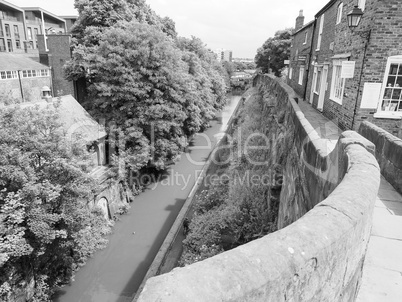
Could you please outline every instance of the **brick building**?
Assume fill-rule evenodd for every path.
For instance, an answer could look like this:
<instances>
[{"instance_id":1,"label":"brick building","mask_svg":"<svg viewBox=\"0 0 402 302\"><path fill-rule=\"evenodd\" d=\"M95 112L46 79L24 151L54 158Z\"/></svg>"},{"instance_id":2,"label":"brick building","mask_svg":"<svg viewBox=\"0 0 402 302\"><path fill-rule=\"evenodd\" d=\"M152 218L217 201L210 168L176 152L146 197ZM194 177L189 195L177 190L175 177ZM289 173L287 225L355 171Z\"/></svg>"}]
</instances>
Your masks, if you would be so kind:
<instances>
[{"instance_id":1,"label":"brick building","mask_svg":"<svg viewBox=\"0 0 402 302\"><path fill-rule=\"evenodd\" d=\"M37 35L60 34L66 33L66 20L38 7L32 7L20 8L4 0L0 0L0 52L10 52L22 54L31 54L37 57L38 53Z\"/></svg>"},{"instance_id":2,"label":"brick building","mask_svg":"<svg viewBox=\"0 0 402 302\"><path fill-rule=\"evenodd\" d=\"M288 72L288 82L300 96L305 97L306 93L307 81L308 61L310 53L311 47L312 37L314 22L310 22L304 25L304 20L303 11L301 10L296 20L295 30L292 35L292 45L290 55L290 60ZM294 47L295 44L299 47Z\"/></svg>"},{"instance_id":3,"label":"brick building","mask_svg":"<svg viewBox=\"0 0 402 302\"><path fill-rule=\"evenodd\" d=\"M0 53L0 105L13 103L36 102L42 100L44 87L48 89L52 86L51 73L49 67L34 61L26 57L17 54L5 53Z\"/></svg>"},{"instance_id":4,"label":"brick building","mask_svg":"<svg viewBox=\"0 0 402 302\"><path fill-rule=\"evenodd\" d=\"M306 25L294 33L291 53L294 57L297 52L304 51L308 54L303 68L307 75L307 81L304 85L305 94L296 83L295 79L288 79L288 83L307 101L329 118L333 119L343 129L357 129L362 121L367 120L382 127L392 133L397 134L402 114L402 47L398 39L402 36L402 1L388 0L330 0L315 16L311 26ZM347 16L353 9L357 3L363 13L359 25L354 29L349 28L347 21ZM306 47L302 42L303 29L309 27L313 34L309 49L305 51ZM292 75L298 74L303 67L298 60L291 60L290 66L293 70Z\"/></svg>"}]
</instances>

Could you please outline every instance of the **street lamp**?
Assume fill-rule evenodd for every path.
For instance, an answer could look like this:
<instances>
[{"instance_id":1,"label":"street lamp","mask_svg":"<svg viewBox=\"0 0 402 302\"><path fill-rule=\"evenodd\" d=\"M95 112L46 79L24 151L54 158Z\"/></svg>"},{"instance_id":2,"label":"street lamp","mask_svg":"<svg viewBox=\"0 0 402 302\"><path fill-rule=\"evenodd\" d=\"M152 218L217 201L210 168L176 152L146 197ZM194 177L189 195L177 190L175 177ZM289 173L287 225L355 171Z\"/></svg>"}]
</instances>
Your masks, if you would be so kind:
<instances>
[{"instance_id":1,"label":"street lamp","mask_svg":"<svg viewBox=\"0 0 402 302\"><path fill-rule=\"evenodd\" d=\"M363 13L361 9L356 5L347 15L347 20L349 28L353 29L357 27L359 24L361 20Z\"/></svg>"},{"instance_id":2,"label":"street lamp","mask_svg":"<svg viewBox=\"0 0 402 302\"><path fill-rule=\"evenodd\" d=\"M348 26L353 32L357 34L363 38L367 39L367 43L370 39L371 31L371 29L370 29L366 31L355 31L354 29L359 25L362 18L363 14L362 10L357 6L353 6L355 7L347 14L347 18Z\"/></svg>"}]
</instances>

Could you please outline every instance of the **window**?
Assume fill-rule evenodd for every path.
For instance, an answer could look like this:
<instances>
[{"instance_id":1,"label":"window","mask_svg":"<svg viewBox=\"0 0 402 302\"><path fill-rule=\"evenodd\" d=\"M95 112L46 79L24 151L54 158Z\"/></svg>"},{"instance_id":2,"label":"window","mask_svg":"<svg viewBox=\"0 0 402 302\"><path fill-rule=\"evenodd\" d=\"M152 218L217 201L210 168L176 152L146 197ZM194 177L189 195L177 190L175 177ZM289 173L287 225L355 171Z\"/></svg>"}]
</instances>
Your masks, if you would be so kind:
<instances>
[{"instance_id":1,"label":"window","mask_svg":"<svg viewBox=\"0 0 402 302\"><path fill-rule=\"evenodd\" d=\"M23 70L22 73L22 77L25 78L38 77L42 77L49 76L49 71L48 69L45 69L41 70Z\"/></svg>"},{"instance_id":2,"label":"window","mask_svg":"<svg viewBox=\"0 0 402 302\"><path fill-rule=\"evenodd\" d=\"M339 24L341 22L342 16L343 7L343 3L340 3L338 7L337 15L337 19L336 24Z\"/></svg>"},{"instance_id":3,"label":"window","mask_svg":"<svg viewBox=\"0 0 402 302\"><path fill-rule=\"evenodd\" d=\"M18 26L16 25L13 26L15 39L19 39L20 38Z\"/></svg>"},{"instance_id":4,"label":"window","mask_svg":"<svg viewBox=\"0 0 402 302\"><path fill-rule=\"evenodd\" d=\"M292 76L293 70L291 66L289 69L289 79L292 79Z\"/></svg>"},{"instance_id":5,"label":"window","mask_svg":"<svg viewBox=\"0 0 402 302\"><path fill-rule=\"evenodd\" d=\"M6 37L11 37L11 35L10 28L8 24L5 24L5 27Z\"/></svg>"},{"instance_id":6,"label":"window","mask_svg":"<svg viewBox=\"0 0 402 302\"><path fill-rule=\"evenodd\" d=\"M383 83L382 96L382 98L379 110L384 111L400 112L402 115L402 56L397 56L393 57L389 57Z\"/></svg>"},{"instance_id":7,"label":"window","mask_svg":"<svg viewBox=\"0 0 402 302\"><path fill-rule=\"evenodd\" d=\"M358 7L363 11L364 11L366 2L366 0L359 0L358 3Z\"/></svg>"},{"instance_id":8,"label":"window","mask_svg":"<svg viewBox=\"0 0 402 302\"><path fill-rule=\"evenodd\" d=\"M299 73L299 75L298 84L301 85L303 84L303 80L305 67L304 66L300 66Z\"/></svg>"},{"instance_id":9,"label":"window","mask_svg":"<svg viewBox=\"0 0 402 302\"><path fill-rule=\"evenodd\" d=\"M0 71L0 80L12 79L16 79L18 78L17 73L17 71Z\"/></svg>"},{"instance_id":10,"label":"window","mask_svg":"<svg viewBox=\"0 0 402 302\"><path fill-rule=\"evenodd\" d=\"M28 36L28 40L32 40L32 29L33 28L29 27L26 29L28 30L27 34Z\"/></svg>"},{"instance_id":11,"label":"window","mask_svg":"<svg viewBox=\"0 0 402 302\"><path fill-rule=\"evenodd\" d=\"M333 71L331 89L331 100L332 100L340 104L342 104L343 95L345 83L345 79L341 78L342 65L342 61L337 60L333 62Z\"/></svg>"},{"instance_id":12,"label":"window","mask_svg":"<svg viewBox=\"0 0 402 302\"><path fill-rule=\"evenodd\" d=\"M317 44L317 49L315 50L320 50L321 41L322 37L323 28L324 18L324 14L320 17L320 21L319 30Z\"/></svg>"},{"instance_id":13,"label":"window","mask_svg":"<svg viewBox=\"0 0 402 302\"><path fill-rule=\"evenodd\" d=\"M6 50L5 43L4 39L0 38L0 52L5 52Z\"/></svg>"},{"instance_id":14,"label":"window","mask_svg":"<svg viewBox=\"0 0 402 302\"><path fill-rule=\"evenodd\" d=\"M303 44L307 44L308 35L308 31L306 31L305 34L304 40Z\"/></svg>"},{"instance_id":15,"label":"window","mask_svg":"<svg viewBox=\"0 0 402 302\"><path fill-rule=\"evenodd\" d=\"M16 47L17 49L21 49L21 45L20 40L16 40L15 43L16 41Z\"/></svg>"},{"instance_id":16,"label":"window","mask_svg":"<svg viewBox=\"0 0 402 302\"><path fill-rule=\"evenodd\" d=\"M12 42L12 40L8 39L7 42L8 51L11 52L13 51Z\"/></svg>"},{"instance_id":17,"label":"window","mask_svg":"<svg viewBox=\"0 0 402 302\"><path fill-rule=\"evenodd\" d=\"M41 70L41 76L49 76L49 70L45 69L46 70Z\"/></svg>"}]
</instances>

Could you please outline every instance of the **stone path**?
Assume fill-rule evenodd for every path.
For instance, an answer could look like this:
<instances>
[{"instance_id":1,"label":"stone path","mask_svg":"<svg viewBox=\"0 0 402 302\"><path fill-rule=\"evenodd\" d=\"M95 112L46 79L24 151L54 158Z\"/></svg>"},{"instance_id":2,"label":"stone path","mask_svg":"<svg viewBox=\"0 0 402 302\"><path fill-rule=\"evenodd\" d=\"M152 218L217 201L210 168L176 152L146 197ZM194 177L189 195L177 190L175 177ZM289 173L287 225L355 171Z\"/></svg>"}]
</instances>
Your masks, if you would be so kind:
<instances>
[{"instance_id":1,"label":"stone path","mask_svg":"<svg viewBox=\"0 0 402 302\"><path fill-rule=\"evenodd\" d=\"M373 225L363 270L362 283L356 301L359 302L398 302L402 301L402 196L381 176L381 182L373 214ZM328 140L327 144L329 151L333 149L342 131L337 126L309 104L300 98L299 105L302 111L313 127L322 138Z\"/></svg>"}]
</instances>

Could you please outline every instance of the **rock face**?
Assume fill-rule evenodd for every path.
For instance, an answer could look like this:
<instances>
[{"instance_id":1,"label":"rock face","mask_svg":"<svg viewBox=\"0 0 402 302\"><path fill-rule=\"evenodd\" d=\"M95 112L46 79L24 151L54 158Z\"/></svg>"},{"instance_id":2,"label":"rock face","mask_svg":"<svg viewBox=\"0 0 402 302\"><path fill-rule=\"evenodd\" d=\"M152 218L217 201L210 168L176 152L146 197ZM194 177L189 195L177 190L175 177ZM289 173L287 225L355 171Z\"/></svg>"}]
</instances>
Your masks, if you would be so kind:
<instances>
[{"instance_id":1,"label":"rock face","mask_svg":"<svg viewBox=\"0 0 402 302\"><path fill-rule=\"evenodd\" d=\"M371 227L371 217L380 181L379 167L374 156L375 149L373 144L353 131L347 131L342 134L334 150L329 155L326 146L303 115L294 99L296 97L289 87L268 76L260 75L254 79L254 86L258 87L261 100L264 104L262 115L268 119L266 129L260 130L267 135L270 145L270 164L282 166L283 177L278 224L281 229L262 238L198 263L174 270L170 273L149 279L139 297L138 302L163 301L304 301L354 301L358 286Z\"/></svg>"}]
</instances>

